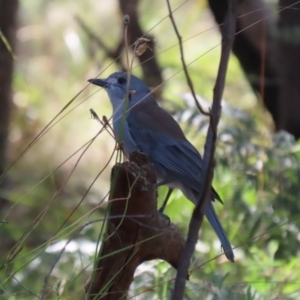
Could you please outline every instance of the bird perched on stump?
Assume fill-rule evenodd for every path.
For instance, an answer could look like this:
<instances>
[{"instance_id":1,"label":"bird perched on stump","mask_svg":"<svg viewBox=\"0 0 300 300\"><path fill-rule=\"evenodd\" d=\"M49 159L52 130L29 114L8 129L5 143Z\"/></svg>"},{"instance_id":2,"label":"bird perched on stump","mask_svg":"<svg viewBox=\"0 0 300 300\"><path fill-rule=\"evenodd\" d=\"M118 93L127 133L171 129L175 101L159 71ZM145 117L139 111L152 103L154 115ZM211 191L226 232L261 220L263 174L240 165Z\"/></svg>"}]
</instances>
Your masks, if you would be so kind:
<instances>
[{"instance_id":1,"label":"bird perched on stump","mask_svg":"<svg viewBox=\"0 0 300 300\"><path fill-rule=\"evenodd\" d=\"M119 142L123 142L123 147L127 158L131 152L140 151L147 154L150 161L154 166L156 170L158 185L164 184L172 188L179 188L187 198L195 204L199 201L199 193L202 182L201 176L202 158L198 151L186 138L178 123L174 120L172 116L158 105L146 84L138 78L132 75L128 76L126 72L117 72L112 74L106 79L90 79L88 81L105 89L113 107L113 127L115 135ZM212 202L216 199L222 201L212 186L211 191L211 201L205 209L205 215L216 233L227 258L234 263L234 254L231 245L223 228L217 216Z\"/></svg>"}]
</instances>

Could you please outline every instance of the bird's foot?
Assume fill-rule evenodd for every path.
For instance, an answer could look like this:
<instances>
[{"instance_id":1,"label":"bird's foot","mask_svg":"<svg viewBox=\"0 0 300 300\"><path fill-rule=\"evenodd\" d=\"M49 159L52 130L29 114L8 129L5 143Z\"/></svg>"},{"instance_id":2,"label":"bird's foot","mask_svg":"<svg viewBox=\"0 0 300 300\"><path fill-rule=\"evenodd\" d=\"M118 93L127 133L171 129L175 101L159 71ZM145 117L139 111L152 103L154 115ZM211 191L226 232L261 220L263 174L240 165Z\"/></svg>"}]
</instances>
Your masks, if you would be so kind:
<instances>
[{"instance_id":1,"label":"bird's foot","mask_svg":"<svg viewBox=\"0 0 300 300\"><path fill-rule=\"evenodd\" d=\"M164 219L169 226L171 222L171 221L169 217L166 215L162 213L164 212L160 211L160 208L158 211L159 213Z\"/></svg>"}]
</instances>

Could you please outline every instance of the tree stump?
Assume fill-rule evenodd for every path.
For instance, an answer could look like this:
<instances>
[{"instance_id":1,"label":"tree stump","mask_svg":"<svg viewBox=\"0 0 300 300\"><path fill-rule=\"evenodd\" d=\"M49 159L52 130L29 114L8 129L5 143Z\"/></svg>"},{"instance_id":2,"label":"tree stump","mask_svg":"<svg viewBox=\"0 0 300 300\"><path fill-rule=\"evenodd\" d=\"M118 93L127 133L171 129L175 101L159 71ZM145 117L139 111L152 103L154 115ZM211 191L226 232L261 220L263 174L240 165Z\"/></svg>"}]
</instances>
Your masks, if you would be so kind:
<instances>
[{"instance_id":1,"label":"tree stump","mask_svg":"<svg viewBox=\"0 0 300 300\"><path fill-rule=\"evenodd\" d=\"M181 254L185 244L185 239L174 224L170 223L169 219L157 210L157 188L155 171L152 165L150 164L146 155L139 152L133 152L129 162L115 165L112 170L111 181L111 190L109 200L110 206L105 237L102 243L95 266L92 277L86 285L87 299L93 300L100 299L107 300L126 299L129 287L133 280L136 268L143 262L154 259L162 259L177 268Z\"/></svg>"}]
</instances>

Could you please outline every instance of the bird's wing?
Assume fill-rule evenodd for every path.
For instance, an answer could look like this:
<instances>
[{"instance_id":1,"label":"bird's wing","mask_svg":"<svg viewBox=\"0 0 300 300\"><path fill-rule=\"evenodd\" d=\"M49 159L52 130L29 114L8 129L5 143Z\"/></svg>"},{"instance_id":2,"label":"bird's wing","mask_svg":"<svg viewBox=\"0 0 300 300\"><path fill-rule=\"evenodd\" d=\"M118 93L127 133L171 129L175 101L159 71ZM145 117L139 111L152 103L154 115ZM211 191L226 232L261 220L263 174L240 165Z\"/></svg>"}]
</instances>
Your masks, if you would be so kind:
<instances>
[{"instance_id":1,"label":"bird's wing","mask_svg":"<svg viewBox=\"0 0 300 300\"><path fill-rule=\"evenodd\" d=\"M128 116L127 120L130 133L136 145L140 150L148 155L151 162L162 167L168 171L169 175L173 176L191 188L197 191L200 185L202 159L199 153L189 141L185 137L179 125L172 117L172 116L152 102L151 105L141 104L131 110Z\"/></svg>"}]
</instances>

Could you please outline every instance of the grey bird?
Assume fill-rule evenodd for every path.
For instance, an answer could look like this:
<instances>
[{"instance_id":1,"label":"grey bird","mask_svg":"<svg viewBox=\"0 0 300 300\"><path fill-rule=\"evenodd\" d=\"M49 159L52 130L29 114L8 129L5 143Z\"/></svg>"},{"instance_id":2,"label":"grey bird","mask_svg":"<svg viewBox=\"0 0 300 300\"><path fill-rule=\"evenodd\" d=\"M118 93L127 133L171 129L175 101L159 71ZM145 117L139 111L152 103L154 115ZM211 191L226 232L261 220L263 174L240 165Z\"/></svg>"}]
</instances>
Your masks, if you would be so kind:
<instances>
[{"instance_id":1,"label":"grey bird","mask_svg":"<svg viewBox=\"0 0 300 300\"><path fill-rule=\"evenodd\" d=\"M113 107L113 127L115 135L119 142L123 142L125 154L128 158L131 152L136 151L140 151L146 154L156 170L158 185L164 184L171 188L179 188L186 197L195 204L199 201L199 191L202 183L201 176L202 157L196 149L186 138L178 123L174 120L172 116L158 105L146 84L141 80L135 76L131 75L128 83L128 74L124 72L117 72L112 74L106 79L93 79L87 80L90 82L105 89ZM220 241L225 254L229 261L234 262L234 254L231 245L223 228L217 216L212 202L216 199L222 202L218 194L212 186L211 191L211 201L205 210L205 215L216 233Z\"/></svg>"}]
</instances>

